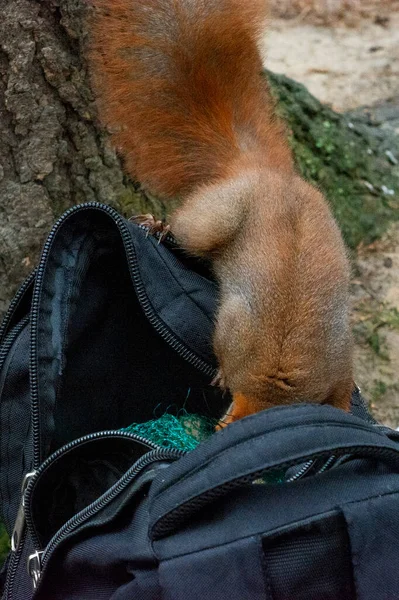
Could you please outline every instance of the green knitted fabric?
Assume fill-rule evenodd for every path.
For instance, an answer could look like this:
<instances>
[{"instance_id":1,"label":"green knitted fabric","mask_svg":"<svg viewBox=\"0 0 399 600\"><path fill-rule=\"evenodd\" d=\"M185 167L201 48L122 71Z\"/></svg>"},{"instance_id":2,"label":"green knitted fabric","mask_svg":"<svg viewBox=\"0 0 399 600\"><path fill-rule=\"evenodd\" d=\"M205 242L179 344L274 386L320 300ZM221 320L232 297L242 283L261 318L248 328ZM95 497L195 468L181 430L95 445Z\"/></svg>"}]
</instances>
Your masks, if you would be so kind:
<instances>
[{"instance_id":1,"label":"green knitted fabric","mask_svg":"<svg viewBox=\"0 0 399 600\"><path fill-rule=\"evenodd\" d=\"M184 413L177 417L170 414L164 414L161 418L138 424L133 424L122 430L131 433L136 434L155 443L161 447L189 451L193 450L197 447L199 443L210 437L214 432L217 421L198 415ZM285 471L274 471L268 473L257 479L254 483L266 483L270 484L283 482L285 478Z\"/></svg>"},{"instance_id":2,"label":"green knitted fabric","mask_svg":"<svg viewBox=\"0 0 399 600\"><path fill-rule=\"evenodd\" d=\"M216 421L202 416L183 413L180 417L176 417L170 414L164 414L161 418L141 423L135 423L122 430L127 432L136 434L157 444L162 447L188 451L193 450L198 444L211 436L215 430Z\"/></svg>"}]
</instances>

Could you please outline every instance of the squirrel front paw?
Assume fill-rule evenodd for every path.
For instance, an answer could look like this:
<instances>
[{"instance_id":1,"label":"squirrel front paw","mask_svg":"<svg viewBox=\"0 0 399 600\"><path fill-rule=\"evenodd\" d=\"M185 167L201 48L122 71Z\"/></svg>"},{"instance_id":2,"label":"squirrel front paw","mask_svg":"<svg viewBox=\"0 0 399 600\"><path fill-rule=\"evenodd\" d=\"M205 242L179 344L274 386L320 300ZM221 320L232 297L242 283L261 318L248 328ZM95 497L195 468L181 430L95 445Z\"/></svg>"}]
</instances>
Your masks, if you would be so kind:
<instances>
[{"instance_id":1,"label":"squirrel front paw","mask_svg":"<svg viewBox=\"0 0 399 600\"><path fill-rule=\"evenodd\" d=\"M221 430L231 423L235 421L245 417L257 411L252 401L240 393L233 394L233 401L226 413L219 422L215 429L217 431Z\"/></svg>"}]
</instances>

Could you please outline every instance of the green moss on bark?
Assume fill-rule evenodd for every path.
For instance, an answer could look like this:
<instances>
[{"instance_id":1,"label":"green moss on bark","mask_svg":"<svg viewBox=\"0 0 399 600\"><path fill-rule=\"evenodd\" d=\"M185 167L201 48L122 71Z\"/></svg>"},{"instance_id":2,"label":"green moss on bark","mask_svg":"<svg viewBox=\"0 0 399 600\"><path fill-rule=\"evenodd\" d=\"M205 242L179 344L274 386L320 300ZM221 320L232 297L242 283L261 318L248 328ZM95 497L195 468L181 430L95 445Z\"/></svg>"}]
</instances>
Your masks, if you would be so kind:
<instances>
[{"instance_id":1,"label":"green moss on bark","mask_svg":"<svg viewBox=\"0 0 399 600\"><path fill-rule=\"evenodd\" d=\"M0 568L3 563L8 553L10 548L9 543L9 539L4 526L0 521Z\"/></svg>"},{"instance_id":2,"label":"green moss on bark","mask_svg":"<svg viewBox=\"0 0 399 600\"><path fill-rule=\"evenodd\" d=\"M392 157L399 157L399 136L377 124L373 124L361 113L349 114L338 114L312 96L303 85L280 75L268 73L268 77L277 102L277 110L287 124L289 137L300 173L308 180L320 188L331 203L333 211L342 230L346 242L351 249L355 248L362 242L367 244L380 237L390 223L399 217L399 166L392 163ZM169 201L167 206L155 198L141 194L126 180L124 192L119 199L119 209L129 217L132 213L151 212L163 219L174 209Z\"/></svg>"},{"instance_id":3,"label":"green moss on bark","mask_svg":"<svg viewBox=\"0 0 399 600\"><path fill-rule=\"evenodd\" d=\"M294 152L299 170L305 178L319 187L329 200L347 243L351 248L355 248L360 242L369 243L380 236L385 230L388 224L399 217L399 166L394 164L396 155L399 159L399 137L392 132L370 124L362 114L338 114L322 104L309 93L304 86L282 76L268 73L269 80L278 103L278 111L288 125L290 141Z\"/></svg>"}]
</instances>

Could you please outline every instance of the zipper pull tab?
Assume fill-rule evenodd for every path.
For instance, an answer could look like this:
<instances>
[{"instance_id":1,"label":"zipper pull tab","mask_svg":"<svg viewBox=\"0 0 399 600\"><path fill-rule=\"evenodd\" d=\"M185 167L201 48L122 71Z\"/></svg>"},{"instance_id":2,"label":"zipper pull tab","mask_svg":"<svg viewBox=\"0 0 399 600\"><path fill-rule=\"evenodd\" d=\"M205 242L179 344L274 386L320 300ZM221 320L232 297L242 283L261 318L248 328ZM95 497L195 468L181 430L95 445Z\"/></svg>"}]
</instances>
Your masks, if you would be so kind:
<instances>
[{"instance_id":1,"label":"zipper pull tab","mask_svg":"<svg viewBox=\"0 0 399 600\"><path fill-rule=\"evenodd\" d=\"M36 473L36 471L33 471L26 474L23 480L21 488L21 502L18 511L12 535L11 540L11 550L16 553L25 527L25 493L30 480L31 480Z\"/></svg>"},{"instance_id":2,"label":"zipper pull tab","mask_svg":"<svg viewBox=\"0 0 399 600\"><path fill-rule=\"evenodd\" d=\"M30 576L32 580L34 589L38 588L38 584L41 576L42 566L42 559L43 551L36 551L28 557L27 569Z\"/></svg>"}]
</instances>

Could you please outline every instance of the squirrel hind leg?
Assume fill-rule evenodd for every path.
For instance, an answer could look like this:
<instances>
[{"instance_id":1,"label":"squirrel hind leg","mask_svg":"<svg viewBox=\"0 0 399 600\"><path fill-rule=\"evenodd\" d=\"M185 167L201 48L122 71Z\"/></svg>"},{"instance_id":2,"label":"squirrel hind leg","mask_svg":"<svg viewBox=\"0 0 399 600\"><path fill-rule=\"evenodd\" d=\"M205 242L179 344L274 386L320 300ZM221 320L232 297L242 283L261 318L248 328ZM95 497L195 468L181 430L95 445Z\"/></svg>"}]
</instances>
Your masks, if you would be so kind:
<instances>
[{"instance_id":1,"label":"squirrel hind leg","mask_svg":"<svg viewBox=\"0 0 399 600\"><path fill-rule=\"evenodd\" d=\"M245 174L239 177L227 179L219 182L203 186L186 198L182 206L174 213L171 223L173 232L179 242L189 251L201 256L208 255L225 247L234 239L247 217L253 176Z\"/></svg>"}]
</instances>

